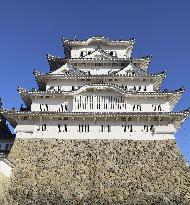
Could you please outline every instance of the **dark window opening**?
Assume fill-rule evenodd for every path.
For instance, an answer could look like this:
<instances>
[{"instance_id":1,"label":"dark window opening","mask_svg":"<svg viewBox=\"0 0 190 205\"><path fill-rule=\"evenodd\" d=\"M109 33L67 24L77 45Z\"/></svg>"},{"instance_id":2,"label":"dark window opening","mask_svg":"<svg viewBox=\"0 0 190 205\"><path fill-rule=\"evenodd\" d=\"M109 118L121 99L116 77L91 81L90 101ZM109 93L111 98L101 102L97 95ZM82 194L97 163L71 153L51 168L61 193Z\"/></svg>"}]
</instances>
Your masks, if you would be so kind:
<instances>
[{"instance_id":1,"label":"dark window opening","mask_svg":"<svg viewBox=\"0 0 190 205\"><path fill-rule=\"evenodd\" d=\"M104 125L101 125L101 132L104 132Z\"/></svg>"},{"instance_id":2,"label":"dark window opening","mask_svg":"<svg viewBox=\"0 0 190 205\"><path fill-rule=\"evenodd\" d=\"M47 124L43 124L42 127L42 131L46 131L47 126L45 125Z\"/></svg>"},{"instance_id":3,"label":"dark window opening","mask_svg":"<svg viewBox=\"0 0 190 205\"><path fill-rule=\"evenodd\" d=\"M108 132L111 132L111 126L109 125L107 125L108 129Z\"/></svg>"},{"instance_id":4,"label":"dark window opening","mask_svg":"<svg viewBox=\"0 0 190 205\"><path fill-rule=\"evenodd\" d=\"M58 124L58 132L61 132L61 126L62 125Z\"/></svg>"},{"instance_id":5,"label":"dark window opening","mask_svg":"<svg viewBox=\"0 0 190 205\"><path fill-rule=\"evenodd\" d=\"M128 128L130 132L133 132L133 129L132 125L128 125Z\"/></svg>"},{"instance_id":6,"label":"dark window opening","mask_svg":"<svg viewBox=\"0 0 190 205\"><path fill-rule=\"evenodd\" d=\"M66 133L68 131L66 123L64 126L65 130Z\"/></svg>"},{"instance_id":7,"label":"dark window opening","mask_svg":"<svg viewBox=\"0 0 190 205\"><path fill-rule=\"evenodd\" d=\"M127 130L127 125L122 125L123 129L123 132L126 132Z\"/></svg>"}]
</instances>

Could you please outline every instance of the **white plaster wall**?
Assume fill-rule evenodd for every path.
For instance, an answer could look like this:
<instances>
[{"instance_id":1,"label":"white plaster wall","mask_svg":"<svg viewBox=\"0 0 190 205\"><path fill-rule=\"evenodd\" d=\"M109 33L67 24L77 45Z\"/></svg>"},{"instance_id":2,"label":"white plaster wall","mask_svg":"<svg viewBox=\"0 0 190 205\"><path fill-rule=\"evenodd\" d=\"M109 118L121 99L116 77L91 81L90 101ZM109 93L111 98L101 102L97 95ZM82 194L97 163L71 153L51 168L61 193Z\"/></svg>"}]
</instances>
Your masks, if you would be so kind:
<instances>
[{"instance_id":1,"label":"white plaster wall","mask_svg":"<svg viewBox=\"0 0 190 205\"><path fill-rule=\"evenodd\" d=\"M113 72L115 73L115 72L119 71L119 73L117 74L122 75L120 74L124 75L128 73L132 73L135 72L133 73L140 75L140 73L143 77L145 75L142 71L137 68L136 72L135 70L122 71L121 68L121 66L116 65L112 64L114 65L107 65L105 62L104 65L101 63L95 63L98 65L90 64L90 62L88 66L88 64L86 65L81 65L81 64L74 67L78 67L76 68L84 72L86 72L92 75L103 75L101 74L105 75L109 74Z\"/></svg>"},{"instance_id":2,"label":"white plaster wall","mask_svg":"<svg viewBox=\"0 0 190 205\"><path fill-rule=\"evenodd\" d=\"M153 86L154 85L147 81L138 80L122 79L115 80L113 79L105 79L101 78L103 79L96 79L74 80L69 80L65 79L59 80L52 80L47 83L46 90L49 90L51 86L54 86L54 88L50 90L54 91L52 90L58 91L58 86L59 86L61 91L71 91L73 85L77 89L82 86L86 84L90 84L97 83L101 81L104 83L113 84L120 86L127 86L127 90L129 91L133 90L133 89L135 85L138 90L141 85L141 89L140 92L154 92ZM144 91L145 85L146 87L146 91Z\"/></svg>"},{"instance_id":3,"label":"white plaster wall","mask_svg":"<svg viewBox=\"0 0 190 205\"><path fill-rule=\"evenodd\" d=\"M4 176L9 177L10 177L12 169L8 164L3 161L0 161L0 171Z\"/></svg>"},{"instance_id":4,"label":"white plaster wall","mask_svg":"<svg viewBox=\"0 0 190 205\"><path fill-rule=\"evenodd\" d=\"M87 83L87 80L86 82L81 80L72 80L62 79L60 80L52 80L48 82L46 86L46 90L49 90L51 86L54 86L55 88L54 90L57 91L58 91L58 86L60 86L61 91L71 91L72 87L72 86L76 86L76 88L79 86L81 86ZM51 90L53 91L53 89Z\"/></svg>"},{"instance_id":5,"label":"white plaster wall","mask_svg":"<svg viewBox=\"0 0 190 205\"><path fill-rule=\"evenodd\" d=\"M67 112L72 112L73 110L73 98L71 97L59 97L55 98L37 98L33 99L33 102L31 106L31 111L41 111L40 106L41 103L42 110L43 108L45 112L46 110L47 112L45 104L46 105L47 103L48 107L48 111L58 111L62 112L61 104L62 104L64 108L64 105L68 106L67 107ZM66 112L65 108L63 111L65 110Z\"/></svg>"},{"instance_id":6,"label":"white plaster wall","mask_svg":"<svg viewBox=\"0 0 190 205\"><path fill-rule=\"evenodd\" d=\"M82 66L78 66L76 67L82 71L86 72L90 72L91 75L104 75L108 74L113 71L117 71L121 68L120 67L116 67L104 66L95 66L91 65L90 67Z\"/></svg>"},{"instance_id":7,"label":"white plaster wall","mask_svg":"<svg viewBox=\"0 0 190 205\"><path fill-rule=\"evenodd\" d=\"M78 95L70 96L65 96L46 98L37 97L33 99L33 102L31 106L31 111L43 111L47 111L46 106L47 103L48 107L48 111L53 111L66 112L66 109L62 110L61 105L64 107L67 106L67 112L139 112L137 111L146 112L167 112L171 111L171 107L167 101L167 99L161 98L149 98L145 99L144 97L138 97L135 99L133 95L125 97L122 95L118 93L112 91L110 92L105 92L104 90L100 90L98 93L96 90L93 92L87 92L79 93ZM93 99L93 109L90 107L90 103L89 99L92 95ZM86 100L86 106L78 107L78 106L80 98L84 105ZM97 96L101 97L100 98L100 108L97 108ZM123 99L123 102L114 102L114 99L121 99L121 95ZM133 110L134 105L139 105L141 106L141 110L136 108ZM104 106L104 101L103 97L105 96L105 101L107 105L107 110ZM115 107L111 107L111 100L110 102L111 96L114 106ZM161 110L158 109L159 104L161 106ZM87 100L87 95L88 97L88 103ZM40 108L41 105L42 110ZM75 101L76 98L76 103Z\"/></svg>"},{"instance_id":8,"label":"white plaster wall","mask_svg":"<svg viewBox=\"0 0 190 205\"><path fill-rule=\"evenodd\" d=\"M31 133L31 134L35 132L36 126L25 122L21 122L23 123L17 125L15 129L16 134L17 133L20 132ZM24 124L25 123L27 124Z\"/></svg>"},{"instance_id":9,"label":"white plaster wall","mask_svg":"<svg viewBox=\"0 0 190 205\"><path fill-rule=\"evenodd\" d=\"M111 48L107 46L102 46L101 44L101 49L105 51L106 52L115 51L118 58L129 58L131 57L131 53L126 51L126 50L122 48L114 47ZM94 46L88 46L80 48L73 48L71 51L71 58L80 58L81 51L85 52L89 52L89 51L93 52L94 50L98 48L98 45Z\"/></svg>"},{"instance_id":10,"label":"white plaster wall","mask_svg":"<svg viewBox=\"0 0 190 205\"><path fill-rule=\"evenodd\" d=\"M139 121L141 122L127 121L129 122L123 121L117 121L115 118L106 120L102 118L100 119L85 119L85 122L83 118L75 120L44 120L40 123L39 121L27 126L31 128L22 127L18 125L16 129L17 131L16 138L52 138L75 139L123 139L146 140L155 140L170 139L174 139L174 134L176 130L172 124L158 125L158 122L150 122L148 123L145 119L145 122ZM79 125L85 125L89 125L89 132L79 132ZM67 124L67 132L64 132L64 128L63 130L61 126L61 132L59 132L58 124L63 125ZM133 125L132 132L127 128L125 133L122 125ZM42 125L46 123L46 130L42 132ZM105 125L105 132L101 132L101 125ZM145 132L144 125L148 125L148 132ZM154 124L154 131L150 131L150 126ZM111 131L112 132L108 132L107 125L110 125ZM33 133L29 133L28 130L32 130L33 128Z\"/></svg>"}]
</instances>

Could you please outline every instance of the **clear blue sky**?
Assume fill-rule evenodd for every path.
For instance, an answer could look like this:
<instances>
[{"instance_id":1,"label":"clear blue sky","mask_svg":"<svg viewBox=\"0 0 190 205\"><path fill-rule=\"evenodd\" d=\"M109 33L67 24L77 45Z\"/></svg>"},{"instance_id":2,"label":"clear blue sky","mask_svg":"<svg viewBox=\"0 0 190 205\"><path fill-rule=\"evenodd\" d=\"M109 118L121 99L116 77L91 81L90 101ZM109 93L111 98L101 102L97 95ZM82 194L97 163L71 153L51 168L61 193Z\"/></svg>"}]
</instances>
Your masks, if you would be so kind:
<instances>
[{"instance_id":1,"label":"clear blue sky","mask_svg":"<svg viewBox=\"0 0 190 205\"><path fill-rule=\"evenodd\" d=\"M30 89L37 86L32 73L33 69L35 68L43 72L48 72L49 68L46 57L46 53L59 56L63 56L63 51L61 39L62 35L68 38L72 38L77 35L82 40L94 35L104 35L110 38L117 39L121 37L128 38L136 37L136 43L133 54L134 58L152 54L153 58L150 67L150 72L157 73L166 70L168 74L166 79L162 85L162 89L166 88L170 90L174 90L184 85L187 90L174 110L183 110L190 106L190 11L190 1L164 0L155 1L149 0L119 0L115 1L111 0L98 0L94 1L88 0L73 1L61 0L1 0L0 9L0 73L1 77L0 84L0 95L3 99L4 107L9 108L15 107L19 108L22 102L16 90L18 85ZM184 123L176 137L177 142L187 160L190 160L190 119Z\"/></svg>"}]
</instances>

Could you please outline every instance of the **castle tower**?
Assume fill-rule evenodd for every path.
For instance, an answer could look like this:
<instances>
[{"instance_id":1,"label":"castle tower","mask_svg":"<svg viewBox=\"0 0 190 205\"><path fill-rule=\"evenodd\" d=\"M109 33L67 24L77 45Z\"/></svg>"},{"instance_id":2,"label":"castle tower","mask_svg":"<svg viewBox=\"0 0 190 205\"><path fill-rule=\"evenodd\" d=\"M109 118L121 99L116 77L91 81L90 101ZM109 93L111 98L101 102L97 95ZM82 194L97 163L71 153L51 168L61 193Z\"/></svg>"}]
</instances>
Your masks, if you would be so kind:
<instances>
[{"instance_id":1,"label":"castle tower","mask_svg":"<svg viewBox=\"0 0 190 205\"><path fill-rule=\"evenodd\" d=\"M16 130L16 139L8 159L13 162L15 166L13 173L14 194L18 202L26 203L27 199L22 196L29 194L34 203L38 203L42 200L50 202L54 199L59 204L79 204L90 203L94 204L117 203L143 203L164 201L162 204L176 201L182 204L187 202L190 192L188 187L190 183L189 172L181 155L176 145L174 135L189 114L190 110L173 112L174 107L183 93L184 87L174 91L160 90L160 85L166 76L166 72L155 74L149 73L148 68L152 57L132 58L132 52L135 41L134 39L113 41L101 36L95 36L84 41L63 39L65 58L47 55L50 68L50 72L45 74L34 70L34 75L39 88L30 90L19 87L18 91L27 107L19 111L2 109L1 112ZM21 195L22 190L27 190L27 194Z\"/></svg>"}]
</instances>

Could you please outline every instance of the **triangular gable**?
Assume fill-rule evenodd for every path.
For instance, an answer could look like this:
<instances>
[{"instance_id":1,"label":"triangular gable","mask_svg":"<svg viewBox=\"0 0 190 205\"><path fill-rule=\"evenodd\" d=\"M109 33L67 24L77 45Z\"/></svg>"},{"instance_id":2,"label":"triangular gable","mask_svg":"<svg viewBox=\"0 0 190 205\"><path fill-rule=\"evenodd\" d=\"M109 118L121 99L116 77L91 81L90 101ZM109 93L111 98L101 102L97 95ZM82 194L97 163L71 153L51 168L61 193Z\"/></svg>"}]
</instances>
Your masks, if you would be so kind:
<instances>
[{"instance_id":1,"label":"triangular gable","mask_svg":"<svg viewBox=\"0 0 190 205\"><path fill-rule=\"evenodd\" d=\"M141 75L145 75L145 72L134 65L135 64L130 63L129 65L123 68L118 71L114 72L114 74L123 75L128 74L126 73L131 73Z\"/></svg>"},{"instance_id":2,"label":"triangular gable","mask_svg":"<svg viewBox=\"0 0 190 205\"><path fill-rule=\"evenodd\" d=\"M95 50L90 54L88 54L82 57L85 59L85 58L89 59L87 58L102 60L106 59L111 60L119 59L117 58L118 57L112 56L104 51L100 48L99 48Z\"/></svg>"},{"instance_id":3,"label":"triangular gable","mask_svg":"<svg viewBox=\"0 0 190 205\"><path fill-rule=\"evenodd\" d=\"M76 75L85 74L84 72L74 67L68 63L65 63L64 65L55 71L50 73L52 74L56 74L71 75Z\"/></svg>"},{"instance_id":4,"label":"triangular gable","mask_svg":"<svg viewBox=\"0 0 190 205\"><path fill-rule=\"evenodd\" d=\"M150 62L152 58L152 56L150 55L148 56L135 59L132 59L132 63L137 67L145 71L146 72L147 72Z\"/></svg>"},{"instance_id":5,"label":"triangular gable","mask_svg":"<svg viewBox=\"0 0 190 205\"><path fill-rule=\"evenodd\" d=\"M91 93L92 88L93 89L99 91L105 90L109 90L110 95L113 95L117 93L117 94L121 94L124 95L125 93L125 91L119 87L115 86L114 84L112 85L108 84L110 85L106 84L102 84L96 83L98 84L93 84L85 85L81 87L73 93L76 95L80 93L86 92L89 88Z\"/></svg>"}]
</instances>

